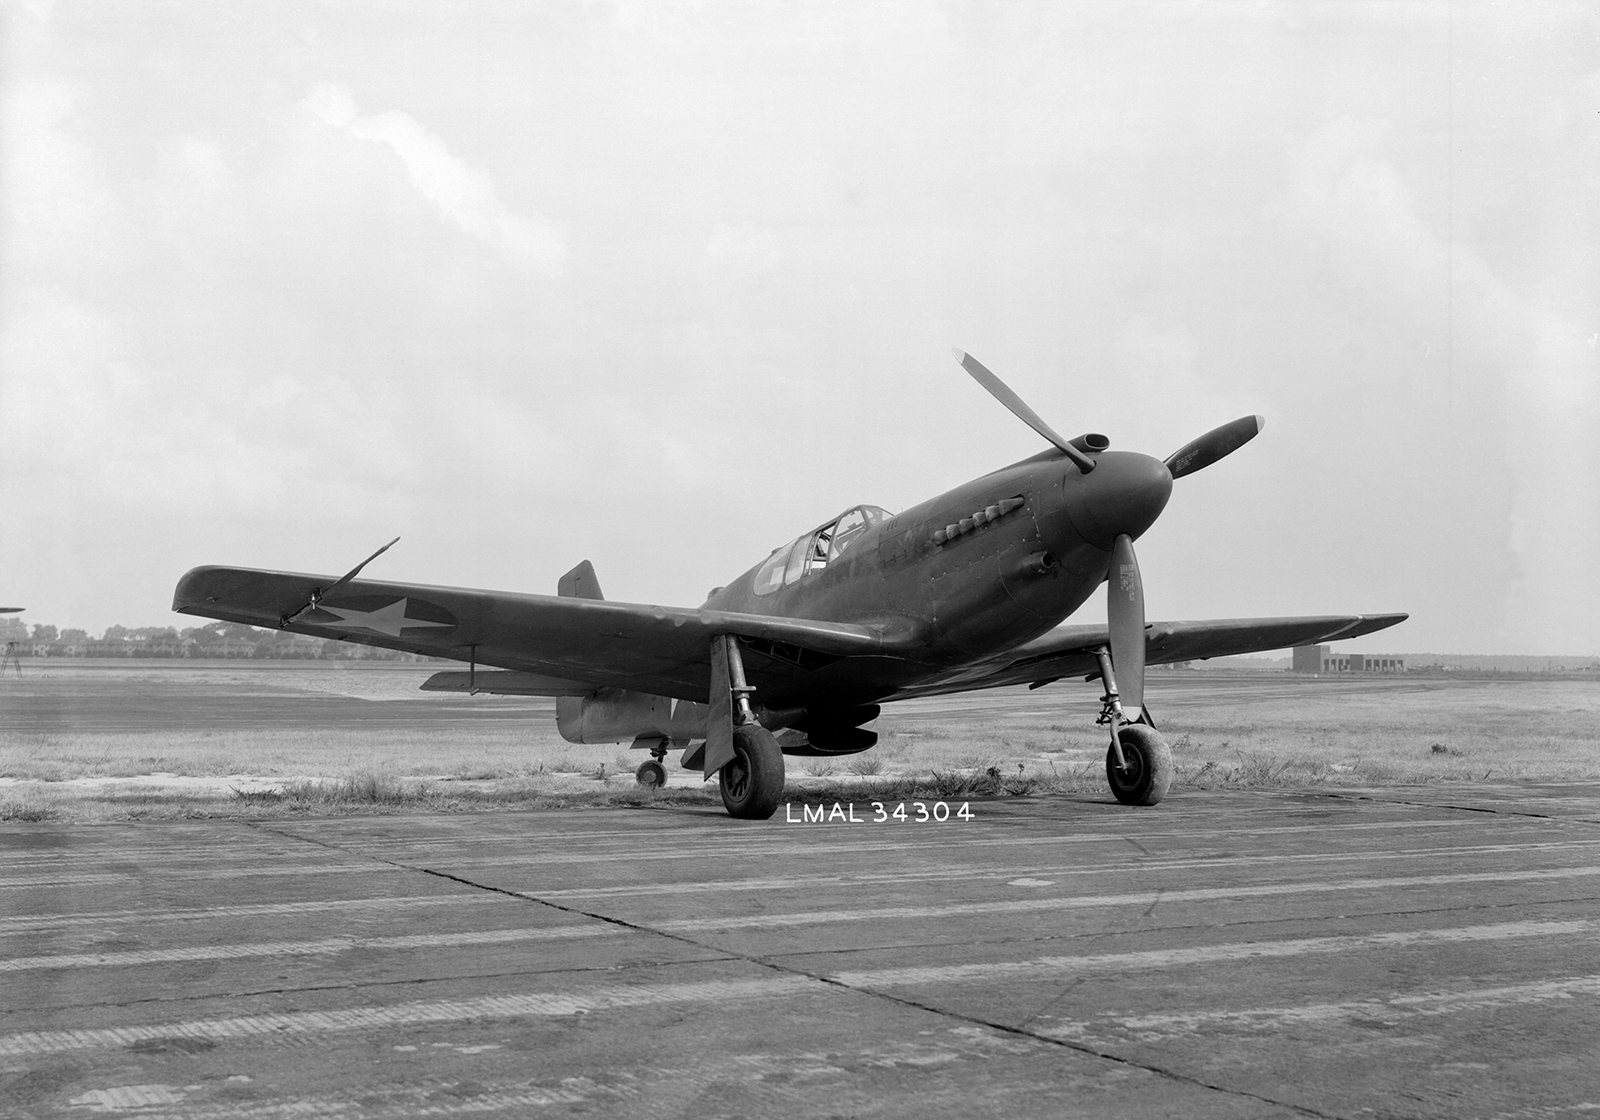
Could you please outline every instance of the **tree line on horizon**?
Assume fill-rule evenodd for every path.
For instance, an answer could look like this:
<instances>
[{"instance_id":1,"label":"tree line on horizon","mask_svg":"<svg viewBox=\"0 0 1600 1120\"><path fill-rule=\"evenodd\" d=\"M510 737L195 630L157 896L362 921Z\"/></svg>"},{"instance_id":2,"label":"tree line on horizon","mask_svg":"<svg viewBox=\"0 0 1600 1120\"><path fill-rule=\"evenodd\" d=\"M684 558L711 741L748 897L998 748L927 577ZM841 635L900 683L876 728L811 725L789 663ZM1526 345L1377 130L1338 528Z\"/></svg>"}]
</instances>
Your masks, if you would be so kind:
<instances>
[{"instance_id":1,"label":"tree line on horizon","mask_svg":"<svg viewBox=\"0 0 1600 1120\"><path fill-rule=\"evenodd\" d=\"M228 622L217 622L190 628L109 626L98 638L79 628L63 628L41 623L30 626L18 618L0 619L0 641L12 646L16 655L34 657L108 657L308 659L425 661L425 657L404 652Z\"/></svg>"},{"instance_id":2,"label":"tree line on horizon","mask_svg":"<svg viewBox=\"0 0 1600 1120\"><path fill-rule=\"evenodd\" d=\"M381 648L220 621L192 628L110 626L98 637L76 628L59 629L51 624L26 625L19 617L0 618L0 643L13 644L17 655L38 657L63 656L373 660L415 661L436 659ZM1573 656L1409 653L1403 655L1408 671L1505 672L1524 674L1581 671L1600 672L1600 658ZM1286 669L1290 659L1246 656L1214 659L1206 668L1255 667Z\"/></svg>"}]
</instances>

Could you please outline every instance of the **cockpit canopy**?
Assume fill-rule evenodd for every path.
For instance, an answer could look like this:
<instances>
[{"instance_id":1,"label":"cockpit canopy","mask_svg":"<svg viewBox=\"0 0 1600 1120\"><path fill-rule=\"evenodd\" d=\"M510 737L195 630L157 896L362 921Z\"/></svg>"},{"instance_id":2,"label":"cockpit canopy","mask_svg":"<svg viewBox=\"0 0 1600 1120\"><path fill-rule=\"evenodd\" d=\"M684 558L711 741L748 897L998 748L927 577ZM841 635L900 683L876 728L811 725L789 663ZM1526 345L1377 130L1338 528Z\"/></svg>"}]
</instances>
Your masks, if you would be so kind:
<instances>
[{"instance_id":1,"label":"cockpit canopy","mask_svg":"<svg viewBox=\"0 0 1600 1120\"><path fill-rule=\"evenodd\" d=\"M836 560L871 528L891 516L888 511L876 506L863 505L852 508L830 522L776 550L757 572L754 581L754 593L758 595L770 594L795 583L810 573L819 571Z\"/></svg>"}]
</instances>

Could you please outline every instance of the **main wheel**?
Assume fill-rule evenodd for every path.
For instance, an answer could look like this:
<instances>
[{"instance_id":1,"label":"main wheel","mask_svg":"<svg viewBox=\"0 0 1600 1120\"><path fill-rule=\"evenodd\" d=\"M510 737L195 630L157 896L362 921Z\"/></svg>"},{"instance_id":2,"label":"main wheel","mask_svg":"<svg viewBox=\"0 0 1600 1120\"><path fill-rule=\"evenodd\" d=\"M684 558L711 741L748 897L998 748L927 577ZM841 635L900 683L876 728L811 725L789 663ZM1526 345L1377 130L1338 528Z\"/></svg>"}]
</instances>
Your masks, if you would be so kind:
<instances>
[{"instance_id":1,"label":"main wheel","mask_svg":"<svg viewBox=\"0 0 1600 1120\"><path fill-rule=\"evenodd\" d=\"M1117 767L1115 752L1108 747L1106 766L1108 780L1113 795L1122 804L1152 806L1160 802L1168 791L1174 770L1170 748L1154 729L1140 724L1131 724L1120 727L1119 741L1128 768L1121 770Z\"/></svg>"},{"instance_id":2,"label":"main wheel","mask_svg":"<svg viewBox=\"0 0 1600 1120\"><path fill-rule=\"evenodd\" d=\"M636 771L636 780L639 785L646 788L661 788L667 783L667 774L664 765L659 761L652 759L641 764Z\"/></svg>"},{"instance_id":3,"label":"main wheel","mask_svg":"<svg viewBox=\"0 0 1600 1120\"><path fill-rule=\"evenodd\" d=\"M775 736L761 725L752 723L735 728L733 735L734 757L719 770L719 787L724 804L730 816L743 819L766 819L772 817L784 790L784 767L782 753Z\"/></svg>"}]
</instances>

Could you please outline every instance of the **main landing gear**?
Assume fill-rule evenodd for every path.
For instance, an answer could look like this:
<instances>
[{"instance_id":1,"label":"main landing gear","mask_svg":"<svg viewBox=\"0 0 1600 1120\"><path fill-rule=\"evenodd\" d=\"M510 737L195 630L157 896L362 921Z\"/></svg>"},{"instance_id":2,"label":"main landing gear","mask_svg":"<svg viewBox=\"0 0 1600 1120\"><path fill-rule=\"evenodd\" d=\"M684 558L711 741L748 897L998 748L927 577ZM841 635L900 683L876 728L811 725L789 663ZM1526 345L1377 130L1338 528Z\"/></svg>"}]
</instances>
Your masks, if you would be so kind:
<instances>
[{"instance_id":1,"label":"main landing gear","mask_svg":"<svg viewBox=\"0 0 1600 1120\"><path fill-rule=\"evenodd\" d=\"M1103 648L1096 652L1100 665L1100 673L1106 692L1102 699L1103 709L1097 723L1109 726L1111 740L1106 759L1106 771L1112 795L1122 804L1152 806L1160 802L1169 790L1174 768L1170 748L1157 731L1145 721L1126 724L1109 651ZM1141 707L1138 719L1142 721L1149 719Z\"/></svg>"},{"instance_id":2,"label":"main landing gear","mask_svg":"<svg viewBox=\"0 0 1600 1120\"><path fill-rule=\"evenodd\" d=\"M754 690L746 681L738 639L731 635L719 635L712 639L712 677L703 768L705 776L718 771L721 797L730 817L759 820L773 816L784 790L784 766L782 753L775 736L757 721L748 696Z\"/></svg>"},{"instance_id":3,"label":"main landing gear","mask_svg":"<svg viewBox=\"0 0 1600 1120\"><path fill-rule=\"evenodd\" d=\"M1116 744L1108 749L1106 763L1107 778L1114 797L1123 804L1149 806L1159 803L1168 791L1173 772L1173 764L1169 746L1153 728L1142 724L1127 724L1120 727ZM1119 747L1123 762L1119 765L1117 758Z\"/></svg>"},{"instance_id":4,"label":"main landing gear","mask_svg":"<svg viewBox=\"0 0 1600 1120\"><path fill-rule=\"evenodd\" d=\"M730 816L745 819L766 819L772 816L782 795L784 786L784 764L781 750L774 734L754 721L735 728L733 734L734 757L719 770L719 786L723 803Z\"/></svg>"}]
</instances>

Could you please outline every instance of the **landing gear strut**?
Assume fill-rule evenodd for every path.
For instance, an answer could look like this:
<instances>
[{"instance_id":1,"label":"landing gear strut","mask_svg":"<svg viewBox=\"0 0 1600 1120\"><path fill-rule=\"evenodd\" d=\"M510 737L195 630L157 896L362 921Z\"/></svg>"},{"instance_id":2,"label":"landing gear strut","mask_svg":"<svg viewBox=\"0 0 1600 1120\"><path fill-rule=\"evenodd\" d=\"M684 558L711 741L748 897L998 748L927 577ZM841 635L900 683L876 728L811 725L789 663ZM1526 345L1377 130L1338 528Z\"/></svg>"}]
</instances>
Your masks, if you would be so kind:
<instances>
[{"instance_id":1,"label":"landing gear strut","mask_svg":"<svg viewBox=\"0 0 1600 1120\"><path fill-rule=\"evenodd\" d=\"M1115 798L1122 804L1149 806L1159 803L1168 791L1174 773L1170 748L1154 728L1143 722L1126 723L1109 651L1103 647L1096 651L1105 692L1102 698L1103 709L1097 723L1110 726L1110 744L1106 759L1108 783ZM1141 710L1140 719L1146 718Z\"/></svg>"},{"instance_id":2,"label":"landing gear strut","mask_svg":"<svg viewBox=\"0 0 1600 1120\"><path fill-rule=\"evenodd\" d=\"M784 767L782 753L775 736L756 720L748 695L755 690L746 681L738 639L731 635L720 635L712 639L712 684L704 764L707 777L713 768L718 770L720 791L725 808L732 817L743 819L767 819L773 815L784 790Z\"/></svg>"}]
</instances>

